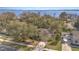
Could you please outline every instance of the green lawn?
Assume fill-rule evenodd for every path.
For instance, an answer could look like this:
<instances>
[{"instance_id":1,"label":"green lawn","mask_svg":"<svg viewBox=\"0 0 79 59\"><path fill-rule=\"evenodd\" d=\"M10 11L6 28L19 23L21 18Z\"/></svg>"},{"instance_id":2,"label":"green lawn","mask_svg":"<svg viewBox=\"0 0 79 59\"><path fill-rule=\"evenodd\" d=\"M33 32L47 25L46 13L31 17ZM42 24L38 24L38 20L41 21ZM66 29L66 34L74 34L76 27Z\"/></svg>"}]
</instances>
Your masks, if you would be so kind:
<instances>
[{"instance_id":1,"label":"green lawn","mask_svg":"<svg viewBox=\"0 0 79 59\"><path fill-rule=\"evenodd\" d=\"M46 47L47 48L55 50L61 51L61 41L60 41L56 44L58 45L53 45L47 44Z\"/></svg>"},{"instance_id":2,"label":"green lawn","mask_svg":"<svg viewBox=\"0 0 79 59\"><path fill-rule=\"evenodd\" d=\"M79 51L79 48L72 48L72 51Z\"/></svg>"}]
</instances>

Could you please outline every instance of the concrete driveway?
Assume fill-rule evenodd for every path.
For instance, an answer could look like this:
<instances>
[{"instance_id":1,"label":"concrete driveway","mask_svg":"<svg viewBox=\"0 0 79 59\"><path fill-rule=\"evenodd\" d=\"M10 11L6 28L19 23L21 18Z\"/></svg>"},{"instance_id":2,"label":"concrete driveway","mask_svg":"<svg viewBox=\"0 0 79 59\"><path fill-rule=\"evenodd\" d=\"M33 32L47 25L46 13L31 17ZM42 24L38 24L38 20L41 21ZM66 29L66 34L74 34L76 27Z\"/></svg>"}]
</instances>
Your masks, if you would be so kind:
<instances>
[{"instance_id":1,"label":"concrete driveway","mask_svg":"<svg viewBox=\"0 0 79 59\"><path fill-rule=\"evenodd\" d=\"M66 43L63 43L62 46L62 51L72 51L71 47Z\"/></svg>"}]
</instances>

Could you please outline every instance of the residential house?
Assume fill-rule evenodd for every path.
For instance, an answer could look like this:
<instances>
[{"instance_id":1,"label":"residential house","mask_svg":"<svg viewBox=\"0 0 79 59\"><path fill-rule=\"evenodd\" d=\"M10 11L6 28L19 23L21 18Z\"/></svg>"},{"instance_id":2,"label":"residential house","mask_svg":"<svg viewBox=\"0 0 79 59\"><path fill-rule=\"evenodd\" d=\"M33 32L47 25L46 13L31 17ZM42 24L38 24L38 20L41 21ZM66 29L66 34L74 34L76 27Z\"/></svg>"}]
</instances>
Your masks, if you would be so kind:
<instances>
[{"instance_id":1,"label":"residential house","mask_svg":"<svg viewBox=\"0 0 79 59\"><path fill-rule=\"evenodd\" d=\"M71 19L66 19L68 20L64 22L64 26L68 29L74 29L74 22L71 21Z\"/></svg>"},{"instance_id":2,"label":"residential house","mask_svg":"<svg viewBox=\"0 0 79 59\"><path fill-rule=\"evenodd\" d=\"M79 45L79 31L73 31L72 33L72 37L71 41L73 41L71 43L75 45Z\"/></svg>"}]
</instances>

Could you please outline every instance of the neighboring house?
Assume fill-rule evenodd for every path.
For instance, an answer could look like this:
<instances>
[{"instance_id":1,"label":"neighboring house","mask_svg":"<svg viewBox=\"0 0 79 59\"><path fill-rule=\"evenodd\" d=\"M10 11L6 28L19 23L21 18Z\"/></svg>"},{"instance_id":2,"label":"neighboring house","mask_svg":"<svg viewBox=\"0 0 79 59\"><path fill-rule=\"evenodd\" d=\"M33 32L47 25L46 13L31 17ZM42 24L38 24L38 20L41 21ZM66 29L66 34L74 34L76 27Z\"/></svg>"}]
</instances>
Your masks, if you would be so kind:
<instances>
[{"instance_id":1,"label":"neighboring house","mask_svg":"<svg viewBox=\"0 0 79 59\"><path fill-rule=\"evenodd\" d=\"M41 41L41 42L38 43L34 50L38 51L42 51L45 47L46 46L46 42Z\"/></svg>"},{"instance_id":2,"label":"neighboring house","mask_svg":"<svg viewBox=\"0 0 79 59\"><path fill-rule=\"evenodd\" d=\"M65 27L68 29L74 29L74 22L71 21L71 19L66 19L68 20L64 22Z\"/></svg>"},{"instance_id":3,"label":"neighboring house","mask_svg":"<svg viewBox=\"0 0 79 59\"><path fill-rule=\"evenodd\" d=\"M62 40L61 38L62 42L62 43L66 43L70 45L72 42L73 44L73 38L72 33L67 32L63 32L61 36Z\"/></svg>"},{"instance_id":4,"label":"neighboring house","mask_svg":"<svg viewBox=\"0 0 79 59\"><path fill-rule=\"evenodd\" d=\"M53 35L48 31L50 30L46 29L40 28L40 33L45 34L43 35L48 35L50 37Z\"/></svg>"},{"instance_id":5,"label":"neighboring house","mask_svg":"<svg viewBox=\"0 0 79 59\"><path fill-rule=\"evenodd\" d=\"M71 33L62 33L62 42L64 42L75 45L79 45L79 31L74 31Z\"/></svg>"},{"instance_id":6,"label":"neighboring house","mask_svg":"<svg viewBox=\"0 0 79 59\"><path fill-rule=\"evenodd\" d=\"M73 31L72 34L73 34L72 37L71 42L72 40L72 44L77 45L79 45L79 31Z\"/></svg>"}]
</instances>

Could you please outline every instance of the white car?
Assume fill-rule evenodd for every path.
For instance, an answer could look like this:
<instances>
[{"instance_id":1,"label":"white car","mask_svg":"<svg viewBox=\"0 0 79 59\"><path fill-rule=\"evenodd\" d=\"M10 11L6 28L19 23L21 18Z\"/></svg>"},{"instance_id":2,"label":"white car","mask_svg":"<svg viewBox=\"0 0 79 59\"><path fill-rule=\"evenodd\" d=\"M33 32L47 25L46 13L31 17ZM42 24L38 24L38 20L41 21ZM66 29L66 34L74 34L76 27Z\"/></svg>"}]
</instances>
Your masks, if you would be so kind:
<instances>
[{"instance_id":1,"label":"white car","mask_svg":"<svg viewBox=\"0 0 79 59\"><path fill-rule=\"evenodd\" d=\"M69 41L65 38L63 38L64 43L65 42L67 42Z\"/></svg>"}]
</instances>

